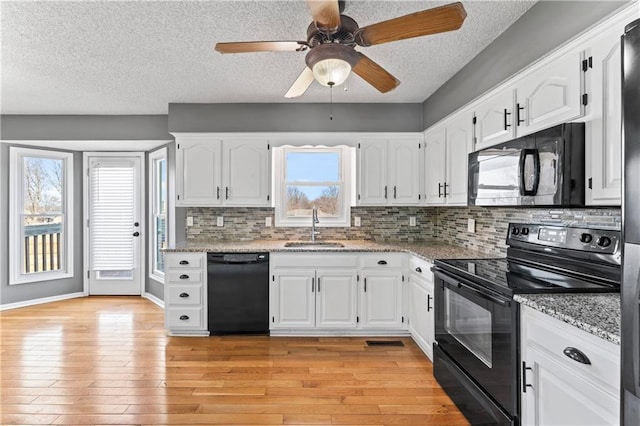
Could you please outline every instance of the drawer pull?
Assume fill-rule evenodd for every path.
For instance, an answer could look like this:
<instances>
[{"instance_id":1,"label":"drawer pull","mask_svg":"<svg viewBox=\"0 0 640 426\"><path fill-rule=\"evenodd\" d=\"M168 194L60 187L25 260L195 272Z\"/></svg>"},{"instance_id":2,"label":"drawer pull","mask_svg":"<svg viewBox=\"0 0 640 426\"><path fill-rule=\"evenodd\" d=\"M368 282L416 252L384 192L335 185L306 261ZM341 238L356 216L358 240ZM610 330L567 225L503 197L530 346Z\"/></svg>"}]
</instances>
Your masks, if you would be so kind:
<instances>
[{"instance_id":1,"label":"drawer pull","mask_svg":"<svg viewBox=\"0 0 640 426\"><path fill-rule=\"evenodd\" d=\"M387 261L385 260L381 260L377 262L380 265L386 265L387 263Z\"/></svg>"},{"instance_id":2,"label":"drawer pull","mask_svg":"<svg viewBox=\"0 0 640 426\"><path fill-rule=\"evenodd\" d=\"M187 315L181 315L179 319L183 321L189 320L189 316Z\"/></svg>"},{"instance_id":3,"label":"drawer pull","mask_svg":"<svg viewBox=\"0 0 640 426\"><path fill-rule=\"evenodd\" d=\"M575 348L571 347L566 347L563 351L564 354L568 357L577 362L584 364L590 365L591 363L588 357L581 351Z\"/></svg>"},{"instance_id":4,"label":"drawer pull","mask_svg":"<svg viewBox=\"0 0 640 426\"><path fill-rule=\"evenodd\" d=\"M189 275L185 274L181 274L179 278L182 280L184 280L189 279Z\"/></svg>"},{"instance_id":5,"label":"drawer pull","mask_svg":"<svg viewBox=\"0 0 640 426\"><path fill-rule=\"evenodd\" d=\"M415 270L416 272L421 273L422 273L422 269L420 267L416 267Z\"/></svg>"},{"instance_id":6,"label":"drawer pull","mask_svg":"<svg viewBox=\"0 0 640 426\"><path fill-rule=\"evenodd\" d=\"M179 297L184 298L190 297L189 296L189 294L188 293L184 293L184 292L180 294Z\"/></svg>"},{"instance_id":7,"label":"drawer pull","mask_svg":"<svg viewBox=\"0 0 640 426\"><path fill-rule=\"evenodd\" d=\"M187 265L190 263L186 260L182 260L178 263L181 265Z\"/></svg>"}]
</instances>

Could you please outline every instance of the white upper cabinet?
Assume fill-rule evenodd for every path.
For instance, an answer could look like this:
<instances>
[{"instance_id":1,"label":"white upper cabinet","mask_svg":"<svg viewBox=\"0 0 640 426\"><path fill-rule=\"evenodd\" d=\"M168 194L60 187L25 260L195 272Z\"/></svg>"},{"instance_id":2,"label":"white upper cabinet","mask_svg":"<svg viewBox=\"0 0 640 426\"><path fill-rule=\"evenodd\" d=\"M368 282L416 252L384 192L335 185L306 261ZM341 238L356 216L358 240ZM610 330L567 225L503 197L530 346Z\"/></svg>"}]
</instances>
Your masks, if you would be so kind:
<instances>
[{"instance_id":1,"label":"white upper cabinet","mask_svg":"<svg viewBox=\"0 0 640 426\"><path fill-rule=\"evenodd\" d=\"M225 184L225 204L237 206L268 206L270 199L270 153L268 145L265 141L245 140L238 140L228 141L224 140L223 145L223 173Z\"/></svg>"},{"instance_id":2,"label":"white upper cabinet","mask_svg":"<svg viewBox=\"0 0 640 426\"><path fill-rule=\"evenodd\" d=\"M423 143L420 137L414 138L401 138L385 140L365 140L359 143L358 148L359 178L358 205L416 205L420 203L421 194L420 187L420 152Z\"/></svg>"},{"instance_id":3,"label":"white upper cabinet","mask_svg":"<svg viewBox=\"0 0 640 426\"><path fill-rule=\"evenodd\" d=\"M532 67L514 80L502 86L474 104L475 130L475 150L494 145L562 123L578 119L584 115L583 90L582 50L575 50L563 55L558 55L553 59Z\"/></svg>"},{"instance_id":4,"label":"white upper cabinet","mask_svg":"<svg viewBox=\"0 0 640 426\"><path fill-rule=\"evenodd\" d=\"M442 123L430 129L425 135L425 204L430 205L467 205L467 180L468 156L473 144L473 118L469 110L456 114Z\"/></svg>"},{"instance_id":5,"label":"white upper cabinet","mask_svg":"<svg viewBox=\"0 0 640 426\"><path fill-rule=\"evenodd\" d=\"M270 150L266 140L217 139L211 134L176 134L176 206L270 206Z\"/></svg>"},{"instance_id":6,"label":"white upper cabinet","mask_svg":"<svg viewBox=\"0 0 640 426\"><path fill-rule=\"evenodd\" d=\"M221 140L202 136L184 139L176 139L176 206L214 206L220 204L221 176Z\"/></svg>"},{"instance_id":7,"label":"white upper cabinet","mask_svg":"<svg viewBox=\"0 0 640 426\"><path fill-rule=\"evenodd\" d=\"M586 184L585 197L587 205L621 205L622 171L622 144L621 55L621 44L620 37L624 31L625 25L637 17L637 8L629 8L591 32L592 36L585 41L585 83L588 100L586 117L586 161L585 170Z\"/></svg>"}]
</instances>

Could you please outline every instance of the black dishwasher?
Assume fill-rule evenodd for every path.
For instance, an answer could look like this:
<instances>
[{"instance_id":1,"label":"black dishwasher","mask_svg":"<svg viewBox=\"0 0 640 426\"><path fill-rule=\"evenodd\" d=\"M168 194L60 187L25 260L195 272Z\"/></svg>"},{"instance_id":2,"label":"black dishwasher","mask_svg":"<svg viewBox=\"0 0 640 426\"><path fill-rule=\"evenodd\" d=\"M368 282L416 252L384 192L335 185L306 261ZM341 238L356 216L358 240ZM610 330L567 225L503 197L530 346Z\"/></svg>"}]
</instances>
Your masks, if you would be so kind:
<instances>
[{"instance_id":1,"label":"black dishwasher","mask_svg":"<svg viewBox=\"0 0 640 426\"><path fill-rule=\"evenodd\" d=\"M211 335L242 334L269 334L269 253L208 253L207 257L208 265L208 328Z\"/></svg>"}]
</instances>

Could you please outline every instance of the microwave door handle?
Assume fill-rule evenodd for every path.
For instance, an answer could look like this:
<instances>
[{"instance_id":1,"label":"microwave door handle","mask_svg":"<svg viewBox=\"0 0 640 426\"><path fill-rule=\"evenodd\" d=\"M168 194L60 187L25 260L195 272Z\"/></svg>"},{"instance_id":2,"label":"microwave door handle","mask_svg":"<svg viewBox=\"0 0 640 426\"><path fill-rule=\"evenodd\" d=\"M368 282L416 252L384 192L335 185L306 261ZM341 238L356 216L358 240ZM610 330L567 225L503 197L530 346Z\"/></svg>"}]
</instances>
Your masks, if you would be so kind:
<instances>
[{"instance_id":1,"label":"microwave door handle","mask_svg":"<svg viewBox=\"0 0 640 426\"><path fill-rule=\"evenodd\" d=\"M519 173L520 177L519 186L521 196L535 196L537 192L538 187L540 178L540 164L538 150L534 149L527 148L520 151L519 168ZM532 189L527 189L526 185L525 164L528 156L533 156L534 164L534 181Z\"/></svg>"}]
</instances>

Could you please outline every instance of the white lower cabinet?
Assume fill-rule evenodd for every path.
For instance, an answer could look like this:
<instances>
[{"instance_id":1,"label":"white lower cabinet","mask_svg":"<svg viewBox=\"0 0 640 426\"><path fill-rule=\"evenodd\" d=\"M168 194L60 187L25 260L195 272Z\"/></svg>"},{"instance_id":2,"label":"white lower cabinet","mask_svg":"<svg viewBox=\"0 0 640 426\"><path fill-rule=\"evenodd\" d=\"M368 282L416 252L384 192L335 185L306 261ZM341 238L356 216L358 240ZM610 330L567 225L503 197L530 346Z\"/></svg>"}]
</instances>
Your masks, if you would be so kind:
<instances>
[{"instance_id":1,"label":"white lower cabinet","mask_svg":"<svg viewBox=\"0 0 640 426\"><path fill-rule=\"evenodd\" d=\"M314 330L326 333L332 330L341 333L364 331L371 333L405 330L405 317L403 311L403 269L405 255L400 253L386 253L378 255L347 253L317 254L304 253L272 253L270 260L271 274L270 303L271 332L313 333Z\"/></svg>"},{"instance_id":2,"label":"white lower cabinet","mask_svg":"<svg viewBox=\"0 0 640 426\"><path fill-rule=\"evenodd\" d=\"M408 325L409 330L414 341L430 359L433 359L433 344L435 340L434 288L433 279L433 274L431 271L432 264L415 257L411 257L410 262L409 286L410 290L410 311Z\"/></svg>"},{"instance_id":3,"label":"white lower cabinet","mask_svg":"<svg viewBox=\"0 0 640 426\"><path fill-rule=\"evenodd\" d=\"M618 424L620 420L620 347L535 310L524 306L521 310L521 370L523 374L521 382L522 425L609 425ZM588 364L577 360L588 360Z\"/></svg>"},{"instance_id":4,"label":"white lower cabinet","mask_svg":"<svg viewBox=\"0 0 640 426\"><path fill-rule=\"evenodd\" d=\"M208 335L207 294L207 266L206 253L191 253L169 252L164 254L166 263L164 292L165 310L165 326L171 335Z\"/></svg>"}]
</instances>

